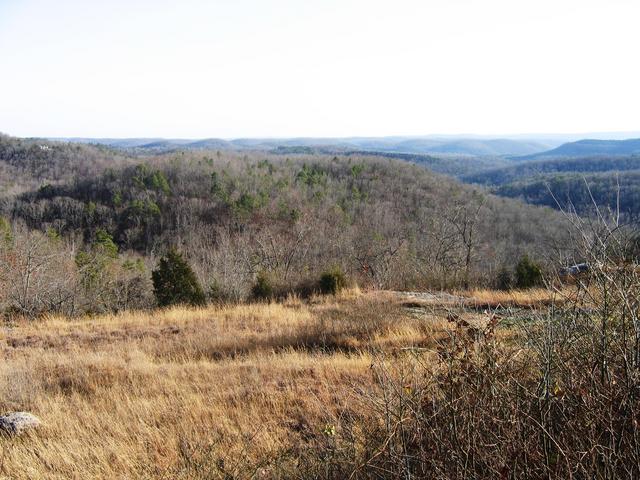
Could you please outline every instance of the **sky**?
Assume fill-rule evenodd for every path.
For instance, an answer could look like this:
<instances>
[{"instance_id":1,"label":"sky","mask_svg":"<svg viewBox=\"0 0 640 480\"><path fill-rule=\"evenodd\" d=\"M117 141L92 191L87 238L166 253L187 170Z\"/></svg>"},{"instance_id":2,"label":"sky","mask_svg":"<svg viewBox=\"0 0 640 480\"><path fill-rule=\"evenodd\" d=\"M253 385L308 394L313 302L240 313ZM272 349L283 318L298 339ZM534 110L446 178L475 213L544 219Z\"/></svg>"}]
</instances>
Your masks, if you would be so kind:
<instances>
[{"instance_id":1,"label":"sky","mask_svg":"<svg viewBox=\"0 0 640 480\"><path fill-rule=\"evenodd\" d=\"M15 136L69 137L153 137L194 138L366 136L452 134L500 134L640 131L639 0L243 0L108 0L0 0L0 131Z\"/></svg>"}]
</instances>

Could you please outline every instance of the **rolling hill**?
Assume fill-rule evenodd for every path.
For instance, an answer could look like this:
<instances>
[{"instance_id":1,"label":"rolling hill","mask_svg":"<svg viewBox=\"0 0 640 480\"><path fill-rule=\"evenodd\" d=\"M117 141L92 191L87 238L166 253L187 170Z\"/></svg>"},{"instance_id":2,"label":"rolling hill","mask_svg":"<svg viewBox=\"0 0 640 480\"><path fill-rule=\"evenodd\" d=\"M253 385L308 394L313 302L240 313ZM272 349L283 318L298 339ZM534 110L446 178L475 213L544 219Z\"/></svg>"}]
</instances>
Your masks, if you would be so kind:
<instances>
[{"instance_id":1,"label":"rolling hill","mask_svg":"<svg viewBox=\"0 0 640 480\"><path fill-rule=\"evenodd\" d=\"M542 257L541 247L561 237L561 218L556 212L489 195L481 189L419 167L417 160L364 154L337 155L303 154L279 155L263 151L191 150L175 153L137 155L101 146L5 138L0 166L20 173L15 187L0 194L0 216L35 230L44 231L100 252L108 235L110 251L129 252L152 261L159 253L176 244L194 261L203 284L211 288L211 295L245 299L258 272L268 274L274 285L282 289L302 288L326 269L336 265L362 284L395 288L431 284L439 287L472 281L492 283L496 265L512 265L525 253ZM474 230L474 258L465 265L466 251L455 225L474 218L479 222Z\"/></svg>"},{"instance_id":2,"label":"rolling hill","mask_svg":"<svg viewBox=\"0 0 640 480\"><path fill-rule=\"evenodd\" d=\"M574 142L566 143L556 148L542 152L520 156L515 160L530 160L554 157L580 157L604 155L627 155L640 154L640 139L613 140L585 139Z\"/></svg>"},{"instance_id":3,"label":"rolling hill","mask_svg":"<svg viewBox=\"0 0 640 480\"><path fill-rule=\"evenodd\" d=\"M138 138L121 139L107 138L58 138L52 140L58 140L105 145L116 148L146 150L161 152L174 150L213 149L267 150L271 149L300 147L346 149L383 152L425 154L483 156L526 155L544 151L559 144L549 140L467 137L401 137L375 137L315 138L308 137L275 139L271 138L241 138L229 140L217 139L184 139Z\"/></svg>"},{"instance_id":4,"label":"rolling hill","mask_svg":"<svg viewBox=\"0 0 640 480\"><path fill-rule=\"evenodd\" d=\"M640 170L640 155L612 157L597 157L541 160L512 164L497 168L492 168L475 173L468 174L461 177L464 182L491 186L502 185L515 181L520 181L526 178L544 174L563 173L583 173L612 172Z\"/></svg>"},{"instance_id":5,"label":"rolling hill","mask_svg":"<svg viewBox=\"0 0 640 480\"><path fill-rule=\"evenodd\" d=\"M618 207L625 220L636 222L640 217L640 154L629 156L592 156L584 158L575 158L529 161L505 167L488 169L480 172L464 175L460 178L467 183L479 184L489 187L492 192L501 196L520 199L531 204L574 210L583 215L591 215L596 213L596 208L615 211Z\"/></svg>"}]
</instances>

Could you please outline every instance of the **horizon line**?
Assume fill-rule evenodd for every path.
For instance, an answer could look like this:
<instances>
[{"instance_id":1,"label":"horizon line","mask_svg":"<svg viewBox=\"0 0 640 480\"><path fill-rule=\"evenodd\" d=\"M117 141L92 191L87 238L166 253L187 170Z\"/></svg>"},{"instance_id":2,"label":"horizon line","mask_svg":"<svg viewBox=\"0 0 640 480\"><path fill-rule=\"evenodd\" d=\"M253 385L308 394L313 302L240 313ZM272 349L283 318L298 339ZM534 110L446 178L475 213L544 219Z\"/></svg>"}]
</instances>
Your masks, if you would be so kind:
<instances>
[{"instance_id":1,"label":"horizon line","mask_svg":"<svg viewBox=\"0 0 640 480\"><path fill-rule=\"evenodd\" d=\"M309 135L275 136L261 135L253 136L249 135L228 137L216 136L189 137L144 135L134 136L93 136L85 135L63 136L32 135L26 136L15 136L16 138L31 139L62 140L125 140L138 139L161 140L193 141L206 140L221 140L225 141L244 140L280 140L313 139L323 140L328 139L337 140L346 139L378 139L411 138L415 139L426 138L441 139L452 138L511 139L521 137L539 138L556 137L583 137L587 140L589 136L606 135L624 136L628 135L640 137L640 130L612 130L610 131L587 131L583 132L541 133L532 132L487 134L481 133L442 133L420 134L396 134L374 135L339 135L335 136L327 135ZM0 132L13 138L11 134Z\"/></svg>"}]
</instances>

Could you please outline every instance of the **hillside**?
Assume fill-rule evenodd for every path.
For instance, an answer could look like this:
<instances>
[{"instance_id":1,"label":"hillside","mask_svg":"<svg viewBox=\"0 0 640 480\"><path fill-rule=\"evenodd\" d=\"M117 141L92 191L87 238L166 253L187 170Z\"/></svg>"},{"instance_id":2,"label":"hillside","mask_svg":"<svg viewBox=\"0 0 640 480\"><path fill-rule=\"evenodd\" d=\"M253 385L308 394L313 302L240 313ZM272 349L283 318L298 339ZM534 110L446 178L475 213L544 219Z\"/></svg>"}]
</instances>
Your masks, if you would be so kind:
<instances>
[{"instance_id":1,"label":"hillside","mask_svg":"<svg viewBox=\"0 0 640 480\"><path fill-rule=\"evenodd\" d=\"M635 156L611 157L604 156L580 158L541 160L519 163L497 168L492 168L462 176L463 182L487 185L501 185L537 175L559 173L581 173L616 172L640 170L640 155Z\"/></svg>"},{"instance_id":2,"label":"hillside","mask_svg":"<svg viewBox=\"0 0 640 480\"><path fill-rule=\"evenodd\" d=\"M115 168L132 162L132 157L126 153L103 146L95 146L76 143L55 142L35 139L21 139L0 134L0 196L24 191L37 188L44 184L54 184L62 182L69 182L77 178L88 178L108 168Z\"/></svg>"},{"instance_id":3,"label":"hillside","mask_svg":"<svg viewBox=\"0 0 640 480\"><path fill-rule=\"evenodd\" d=\"M640 214L640 156L635 156L592 157L529 161L506 167L486 170L460 177L466 182L488 186L494 194L511 198L517 198L532 204L574 210L583 215L596 215L596 206L604 211L619 209L625 221L637 221Z\"/></svg>"},{"instance_id":4,"label":"hillside","mask_svg":"<svg viewBox=\"0 0 640 480\"><path fill-rule=\"evenodd\" d=\"M63 181L38 183L35 177L25 180L26 185L39 185L17 195L6 195L0 206L0 214L13 223L13 248L18 248L32 236L19 226L47 233L51 239L41 239L43 249L55 249L62 263L51 266L51 276L61 267L73 272L56 292L56 310L93 308L101 311L132 302L140 306L152 304L148 275L158 256L174 245L187 255L210 300L247 299L259 274L267 277L276 294L308 291L326 269L339 268L352 282L376 288L439 288L475 284L493 285L499 268L513 265L526 253L544 263L549 244L563 248L564 220L552 210L527 206L517 201L501 199L411 163L375 156L274 155L266 153L243 154L226 151L184 152L155 156L107 158L110 151L86 147L105 154L100 162L81 164L90 174L79 173ZM82 277L83 269L104 268L106 264L113 271L102 278ZM51 302L42 297L28 311L51 308ZM120 297L121 284L145 288ZM14 167L32 171L20 162L14 162ZM83 281L88 282L85 291L75 289ZM89 256L77 263L78 251ZM50 171L46 159L37 164ZM60 150L74 149L71 143Z\"/></svg>"},{"instance_id":5,"label":"hillside","mask_svg":"<svg viewBox=\"0 0 640 480\"><path fill-rule=\"evenodd\" d=\"M283 148L319 148L339 150L346 149L384 152L405 153L486 156L521 155L532 154L546 150L558 143L549 140L453 137L449 138L431 137L347 137L343 138L284 138L280 139L260 138L243 138L227 140L217 139L201 139L197 140L179 139L152 139L148 138L116 139L69 138L58 140L106 145L111 147L144 151L161 152L185 149L189 150L214 149L265 150Z\"/></svg>"},{"instance_id":6,"label":"hillside","mask_svg":"<svg viewBox=\"0 0 640 480\"><path fill-rule=\"evenodd\" d=\"M575 212L585 216L596 216L598 208L602 213L620 211L621 217L625 222L637 223L640 219L640 171L624 171L619 173L600 173L588 174L568 173L540 175L500 185L492 190L496 194L507 197L520 199L530 204L547 206Z\"/></svg>"},{"instance_id":7,"label":"hillside","mask_svg":"<svg viewBox=\"0 0 640 480\"><path fill-rule=\"evenodd\" d=\"M554 149L528 155L520 156L515 160L529 160L553 157L579 157L605 155L629 155L640 154L640 139L610 140L585 139L574 142L566 143Z\"/></svg>"}]
</instances>

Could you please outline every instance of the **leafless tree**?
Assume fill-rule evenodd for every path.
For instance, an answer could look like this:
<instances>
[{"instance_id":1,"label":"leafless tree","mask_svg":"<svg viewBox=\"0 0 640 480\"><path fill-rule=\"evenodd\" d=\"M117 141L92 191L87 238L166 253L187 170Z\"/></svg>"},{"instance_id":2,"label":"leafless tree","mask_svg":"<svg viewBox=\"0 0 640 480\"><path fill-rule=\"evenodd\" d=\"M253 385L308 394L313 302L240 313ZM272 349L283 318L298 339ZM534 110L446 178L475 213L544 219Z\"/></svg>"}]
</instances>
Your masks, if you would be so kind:
<instances>
[{"instance_id":1,"label":"leafless tree","mask_svg":"<svg viewBox=\"0 0 640 480\"><path fill-rule=\"evenodd\" d=\"M479 243L479 237L477 234L477 224L481 218L480 214L485 204L486 200L485 196L480 195L475 198L473 202L455 207L451 213L447 216L448 221L454 226L458 234L464 249L464 287L469 289L470 281L470 270L475 250Z\"/></svg>"}]
</instances>

